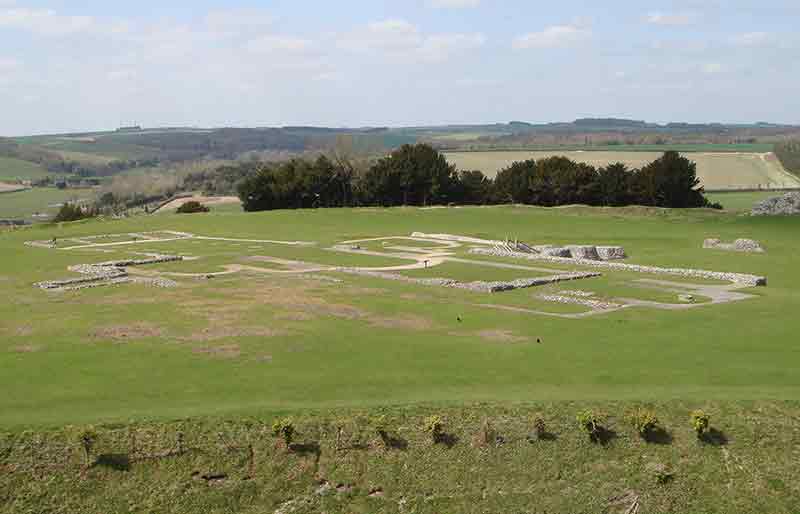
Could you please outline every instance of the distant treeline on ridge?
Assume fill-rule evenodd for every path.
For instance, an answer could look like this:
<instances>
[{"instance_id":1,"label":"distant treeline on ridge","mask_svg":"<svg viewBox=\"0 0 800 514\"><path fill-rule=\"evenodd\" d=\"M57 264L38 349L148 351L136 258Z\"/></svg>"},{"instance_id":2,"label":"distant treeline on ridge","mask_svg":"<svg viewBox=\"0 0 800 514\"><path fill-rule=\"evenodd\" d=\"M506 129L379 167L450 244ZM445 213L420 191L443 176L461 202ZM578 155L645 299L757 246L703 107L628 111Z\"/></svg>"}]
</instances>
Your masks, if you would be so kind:
<instances>
[{"instance_id":1,"label":"distant treeline on ridge","mask_svg":"<svg viewBox=\"0 0 800 514\"><path fill-rule=\"evenodd\" d=\"M213 177L228 182L238 179L236 189L246 211L259 211L277 209L361 206L417 206L453 204L480 205L515 203L546 206L581 204L596 206L614 206L637 205L680 208L719 207L708 202L697 177L695 163L675 152L669 150L660 158L640 169L630 169L621 162L600 168L561 157L516 162L502 171L492 180L479 171L459 171L440 153L429 145L417 144L403 146L365 169L360 169L345 159L335 160L322 156L313 161L296 159L281 164L248 163L220 168Z\"/></svg>"}]
</instances>

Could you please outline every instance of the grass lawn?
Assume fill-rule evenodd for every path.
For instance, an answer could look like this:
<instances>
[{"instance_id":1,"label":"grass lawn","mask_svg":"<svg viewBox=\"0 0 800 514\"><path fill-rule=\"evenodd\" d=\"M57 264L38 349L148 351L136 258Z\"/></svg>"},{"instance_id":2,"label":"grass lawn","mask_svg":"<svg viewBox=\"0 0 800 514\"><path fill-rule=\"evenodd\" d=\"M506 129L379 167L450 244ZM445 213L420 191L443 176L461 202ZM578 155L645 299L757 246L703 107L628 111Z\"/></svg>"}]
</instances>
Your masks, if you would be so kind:
<instances>
[{"instance_id":1,"label":"grass lawn","mask_svg":"<svg viewBox=\"0 0 800 514\"><path fill-rule=\"evenodd\" d=\"M0 398L3 426L34 426L101 421L349 406L354 407L483 401L510 403L534 400L703 398L710 399L791 399L800 394L800 354L792 343L797 327L788 315L800 308L796 267L796 237L800 218L746 218L722 212L633 209L557 209L499 207L450 209L358 209L156 216L40 227L0 234L0 286L8 300L0 306L0 384L7 393ZM635 263L765 274L770 286L749 291L756 299L677 312L638 308L577 320L485 308L480 305L495 302L565 313L586 310L538 302L535 289L509 298L335 273L342 282L255 273L231 275L212 280L179 280L179 288L160 290L137 284L64 293L48 293L32 288L35 281L68 277L67 265L111 258L98 251L58 251L22 246L27 240L147 230L180 230L207 236L317 241L317 247L299 248L278 245L265 249L207 241L147 244L137 250L156 250L183 245L205 258L189 263L195 272L254 254L339 265L394 265L393 259L339 254L324 249L337 242L371 237L445 232L496 238L511 236L531 243L614 242L624 246ZM592 289L603 299L641 292L643 300L672 301L674 295L634 286L625 274L612 273L600 280L577 282L551 289ZM706 237L759 239L768 251L763 255L749 255L701 249ZM440 270L465 278L512 278L526 273L449 263ZM525 343L542 337L544 345ZM411 274L438 274L436 269Z\"/></svg>"},{"instance_id":2,"label":"grass lawn","mask_svg":"<svg viewBox=\"0 0 800 514\"><path fill-rule=\"evenodd\" d=\"M706 195L710 201L720 203L726 210L742 212L749 212L757 202L783 194L778 191L761 191L759 192L739 192L707 193Z\"/></svg>"},{"instance_id":3,"label":"grass lawn","mask_svg":"<svg viewBox=\"0 0 800 514\"><path fill-rule=\"evenodd\" d=\"M798 218L753 218L726 211L696 210L494 207L449 209L349 209L247 213L223 210L201 215L144 216L114 221L94 220L0 232L0 388L0 512L285 513L341 513L604 512L701 513L795 513L800 500L797 472L800 356L793 313L800 309L800 277L796 265ZM531 243L619 243L636 263L767 274L769 286L742 290L754 297L741 302L674 311L639 307L577 319L557 317L587 312L588 307L546 302L539 295L590 290L599 301L626 297L675 304L677 294L640 281L648 277L685 283L688 279L621 272L604 273L603 277L491 295L329 271L304 277L254 272L206 278L176 278L179 286L162 290L137 283L60 293L34 289L33 282L69 277L68 265L125 258L144 253L176 253L200 259L139 269L185 272L216 271L229 262L283 270L286 266L258 260L262 256L348 266L392 266L410 261L328 251L337 242L382 236L408 235L415 231L500 239L510 236ZM168 230L229 238L315 241L311 247L199 239L65 250L68 238ZM492 280L518 277L518 271L449 261L437 268L402 272L410 275ZM701 249L704 237L759 239L768 252L754 255ZM628 414L641 407L654 411L663 430L649 443L630 426ZM592 444L576 422L576 413L590 408L603 418L603 444ZM700 442L688 424L689 412L699 407L711 415L712 435ZM453 252L459 258L559 269L571 266L470 255L463 246ZM274 419L289 415L296 430L291 447L271 436ZM87 461L75 426L98 425ZM442 417L444 434L437 444L422 428L431 414ZM56 236L61 250L25 246L23 242ZM531 437L536 418L545 422L545 438ZM364 246L380 252L380 242Z\"/></svg>"}]
</instances>

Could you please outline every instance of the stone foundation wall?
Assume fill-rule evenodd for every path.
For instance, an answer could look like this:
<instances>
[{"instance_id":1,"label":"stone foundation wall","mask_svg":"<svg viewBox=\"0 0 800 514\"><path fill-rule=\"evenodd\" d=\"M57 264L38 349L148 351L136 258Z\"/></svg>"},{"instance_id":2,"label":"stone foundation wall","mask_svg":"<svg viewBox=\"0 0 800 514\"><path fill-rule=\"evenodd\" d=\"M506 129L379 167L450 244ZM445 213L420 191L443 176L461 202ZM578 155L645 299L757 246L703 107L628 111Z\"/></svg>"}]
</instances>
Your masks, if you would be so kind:
<instances>
[{"instance_id":1,"label":"stone foundation wall","mask_svg":"<svg viewBox=\"0 0 800 514\"><path fill-rule=\"evenodd\" d=\"M602 273L588 272L566 273L552 276L511 280L513 281L486 281L460 282L456 280L444 278L425 278L409 277L401 274L361 270L356 268L340 268L335 271L357 275L405 282L428 286L434 286L461 289L484 293L494 293L541 286L561 282L599 277Z\"/></svg>"},{"instance_id":2,"label":"stone foundation wall","mask_svg":"<svg viewBox=\"0 0 800 514\"><path fill-rule=\"evenodd\" d=\"M760 202L753 207L751 214L755 216L766 215L795 215L800 214L800 192L794 192L770 198Z\"/></svg>"},{"instance_id":3,"label":"stone foundation wall","mask_svg":"<svg viewBox=\"0 0 800 514\"><path fill-rule=\"evenodd\" d=\"M124 268L128 267L179 261L183 260L182 256L159 255L147 259L112 261L93 264L79 264L68 267L69 271L88 276L77 278L52 281L45 281L34 284L34 286L44 290L61 289L76 289L101 286L126 282L129 278L128 273ZM154 279L154 284L163 287L170 287L176 283L164 279L160 282Z\"/></svg>"},{"instance_id":4,"label":"stone foundation wall","mask_svg":"<svg viewBox=\"0 0 800 514\"><path fill-rule=\"evenodd\" d=\"M731 243L724 243L719 239L711 238L705 240L703 244L703 249L714 249L752 253L762 253L765 251L759 242L751 239L738 239Z\"/></svg>"},{"instance_id":5,"label":"stone foundation wall","mask_svg":"<svg viewBox=\"0 0 800 514\"><path fill-rule=\"evenodd\" d=\"M767 277L745 274L681 268L664 268L651 266L622 263L554 257L538 254L529 254L509 252L501 252L495 249L485 248L472 248L469 253L482 255L544 261L562 264L575 264L614 270L656 274L665 274L733 282L745 286L767 286Z\"/></svg>"}]
</instances>

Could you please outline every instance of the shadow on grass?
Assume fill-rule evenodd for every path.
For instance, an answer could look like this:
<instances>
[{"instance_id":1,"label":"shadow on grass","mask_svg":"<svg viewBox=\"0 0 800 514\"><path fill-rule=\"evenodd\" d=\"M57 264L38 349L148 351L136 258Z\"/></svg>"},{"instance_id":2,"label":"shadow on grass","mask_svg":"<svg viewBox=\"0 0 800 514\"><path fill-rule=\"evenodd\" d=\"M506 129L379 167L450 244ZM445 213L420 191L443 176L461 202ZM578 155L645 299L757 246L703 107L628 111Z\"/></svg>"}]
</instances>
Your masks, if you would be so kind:
<instances>
[{"instance_id":1,"label":"shadow on grass","mask_svg":"<svg viewBox=\"0 0 800 514\"><path fill-rule=\"evenodd\" d=\"M649 431L642 436L643 440L650 444L665 445L672 444L673 440L672 434L663 428L659 427L650 431Z\"/></svg>"},{"instance_id":2,"label":"shadow on grass","mask_svg":"<svg viewBox=\"0 0 800 514\"><path fill-rule=\"evenodd\" d=\"M713 446L724 446L728 444L728 439L726 435L718 429L714 428L710 428L707 432L699 436L699 440L705 444Z\"/></svg>"},{"instance_id":3,"label":"shadow on grass","mask_svg":"<svg viewBox=\"0 0 800 514\"><path fill-rule=\"evenodd\" d=\"M104 467L119 471L129 471L131 468L131 460L127 454L103 454L98 456L92 466L93 467Z\"/></svg>"},{"instance_id":4,"label":"shadow on grass","mask_svg":"<svg viewBox=\"0 0 800 514\"><path fill-rule=\"evenodd\" d=\"M408 441L399 436L393 435L386 432L381 432L380 435L382 441L385 446L390 449L403 451L408 448Z\"/></svg>"},{"instance_id":5,"label":"shadow on grass","mask_svg":"<svg viewBox=\"0 0 800 514\"><path fill-rule=\"evenodd\" d=\"M441 433L436 437L435 442L437 444L441 444L449 448L453 447L458 443L459 439L455 434Z\"/></svg>"},{"instance_id":6,"label":"shadow on grass","mask_svg":"<svg viewBox=\"0 0 800 514\"><path fill-rule=\"evenodd\" d=\"M592 443L604 446L610 445L618 436L617 432L612 429L607 428L603 427L598 427L596 431L590 434L590 440Z\"/></svg>"},{"instance_id":7,"label":"shadow on grass","mask_svg":"<svg viewBox=\"0 0 800 514\"><path fill-rule=\"evenodd\" d=\"M556 441L558 438L556 434L546 431L541 432L529 434L526 438L529 443L544 442L549 442Z\"/></svg>"},{"instance_id":8,"label":"shadow on grass","mask_svg":"<svg viewBox=\"0 0 800 514\"><path fill-rule=\"evenodd\" d=\"M318 459L321 455L321 448L318 442L307 442L305 443L293 443L289 445L289 450L294 453L304 456L313 455Z\"/></svg>"}]
</instances>

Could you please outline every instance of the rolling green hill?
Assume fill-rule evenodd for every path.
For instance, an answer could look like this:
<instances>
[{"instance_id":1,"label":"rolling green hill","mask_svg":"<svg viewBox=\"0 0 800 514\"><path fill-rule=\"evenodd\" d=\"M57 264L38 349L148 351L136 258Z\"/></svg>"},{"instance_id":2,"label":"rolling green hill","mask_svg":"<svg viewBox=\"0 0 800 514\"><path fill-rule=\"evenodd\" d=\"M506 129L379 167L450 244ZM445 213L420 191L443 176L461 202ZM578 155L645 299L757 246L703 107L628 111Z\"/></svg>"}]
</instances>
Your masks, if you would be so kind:
<instances>
[{"instance_id":1,"label":"rolling green hill","mask_svg":"<svg viewBox=\"0 0 800 514\"><path fill-rule=\"evenodd\" d=\"M33 180L42 178L48 175L47 171L37 164L18 159L0 156L0 181Z\"/></svg>"}]
</instances>

